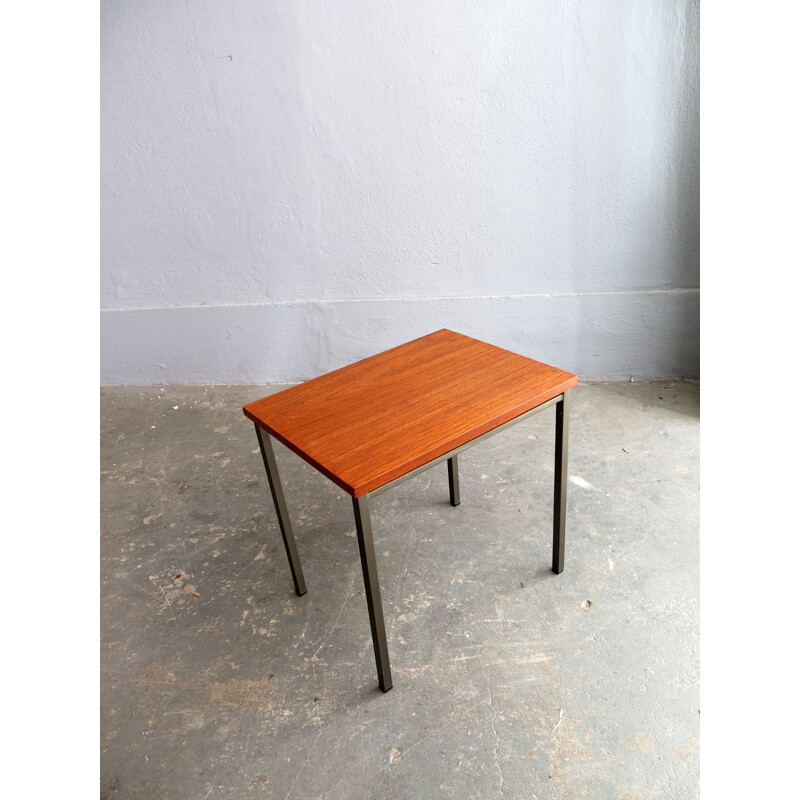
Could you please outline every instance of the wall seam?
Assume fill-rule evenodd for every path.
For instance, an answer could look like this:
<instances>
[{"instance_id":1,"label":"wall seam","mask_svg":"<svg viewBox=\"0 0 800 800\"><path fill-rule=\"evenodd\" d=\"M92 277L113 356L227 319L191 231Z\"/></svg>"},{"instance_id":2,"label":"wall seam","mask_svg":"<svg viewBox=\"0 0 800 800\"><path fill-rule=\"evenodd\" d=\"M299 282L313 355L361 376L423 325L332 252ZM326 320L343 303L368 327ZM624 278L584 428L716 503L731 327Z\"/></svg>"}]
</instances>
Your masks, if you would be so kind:
<instances>
[{"instance_id":1,"label":"wall seam","mask_svg":"<svg viewBox=\"0 0 800 800\"><path fill-rule=\"evenodd\" d=\"M545 298L636 295L671 294L686 294L699 293L700 287L671 287L669 288L655 288L562 292L481 295L449 296L424 296L357 298L300 298L288 300L270 300L248 303L219 303L124 307L120 308L101 308L101 313L110 313L191 309L238 308L289 306L312 304L377 303L388 302L434 302L443 301Z\"/></svg>"}]
</instances>

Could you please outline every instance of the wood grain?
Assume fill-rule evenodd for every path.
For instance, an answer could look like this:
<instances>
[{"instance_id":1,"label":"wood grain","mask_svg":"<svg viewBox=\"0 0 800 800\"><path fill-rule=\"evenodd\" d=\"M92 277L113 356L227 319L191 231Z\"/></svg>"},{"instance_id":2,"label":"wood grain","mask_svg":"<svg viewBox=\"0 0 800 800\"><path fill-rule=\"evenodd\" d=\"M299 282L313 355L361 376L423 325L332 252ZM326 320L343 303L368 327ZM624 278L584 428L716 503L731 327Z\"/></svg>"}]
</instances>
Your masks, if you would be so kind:
<instances>
[{"instance_id":1,"label":"wood grain","mask_svg":"<svg viewBox=\"0 0 800 800\"><path fill-rule=\"evenodd\" d=\"M469 337L444 329L243 406L243 413L354 497L368 493L577 385L575 375Z\"/></svg>"}]
</instances>

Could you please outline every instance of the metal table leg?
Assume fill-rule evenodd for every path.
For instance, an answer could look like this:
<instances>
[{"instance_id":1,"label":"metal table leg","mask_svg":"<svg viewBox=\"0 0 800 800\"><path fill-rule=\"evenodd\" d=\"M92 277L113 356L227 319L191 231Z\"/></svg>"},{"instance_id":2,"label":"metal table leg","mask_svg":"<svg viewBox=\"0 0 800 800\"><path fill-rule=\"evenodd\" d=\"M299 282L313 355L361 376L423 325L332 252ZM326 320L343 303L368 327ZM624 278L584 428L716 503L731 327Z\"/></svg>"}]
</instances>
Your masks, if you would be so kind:
<instances>
[{"instance_id":1,"label":"metal table leg","mask_svg":"<svg viewBox=\"0 0 800 800\"><path fill-rule=\"evenodd\" d=\"M454 455L447 460L450 498L450 503L453 507L460 505L460 497L459 480L457 455Z\"/></svg>"},{"instance_id":2,"label":"metal table leg","mask_svg":"<svg viewBox=\"0 0 800 800\"><path fill-rule=\"evenodd\" d=\"M392 682L380 592L371 526L368 496L366 494L352 500L353 504L359 547L376 663L380 688L387 693L392 687Z\"/></svg>"},{"instance_id":3,"label":"metal table leg","mask_svg":"<svg viewBox=\"0 0 800 800\"><path fill-rule=\"evenodd\" d=\"M255 426L260 448L274 503L283 540L297 594L303 596L307 591L302 570L299 559L282 488L270 436L257 425Z\"/></svg>"},{"instance_id":4,"label":"metal table leg","mask_svg":"<svg viewBox=\"0 0 800 800\"><path fill-rule=\"evenodd\" d=\"M553 548L552 571L559 575L564 569L566 511L568 447L570 392L567 391L556 405L555 446L555 471L554 494L553 533Z\"/></svg>"}]
</instances>

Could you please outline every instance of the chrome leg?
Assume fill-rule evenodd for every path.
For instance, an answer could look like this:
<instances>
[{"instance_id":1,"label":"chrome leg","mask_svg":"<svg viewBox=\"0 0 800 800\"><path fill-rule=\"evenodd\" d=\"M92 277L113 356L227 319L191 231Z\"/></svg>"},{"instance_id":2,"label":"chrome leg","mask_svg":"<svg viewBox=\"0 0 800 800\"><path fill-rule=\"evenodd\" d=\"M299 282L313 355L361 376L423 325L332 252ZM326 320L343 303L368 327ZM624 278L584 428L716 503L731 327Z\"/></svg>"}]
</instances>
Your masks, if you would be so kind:
<instances>
[{"instance_id":1,"label":"chrome leg","mask_svg":"<svg viewBox=\"0 0 800 800\"><path fill-rule=\"evenodd\" d=\"M450 499L450 503L453 507L460 505L460 498L459 479L457 454L447 460Z\"/></svg>"},{"instance_id":2,"label":"chrome leg","mask_svg":"<svg viewBox=\"0 0 800 800\"><path fill-rule=\"evenodd\" d=\"M352 498L366 595L375 656L378 678L380 687L385 693L392 688L392 682L378 577L370 519L368 495Z\"/></svg>"},{"instance_id":3,"label":"chrome leg","mask_svg":"<svg viewBox=\"0 0 800 800\"><path fill-rule=\"evenodd\" d=\"M266 431L255 425L258 440L274 503L283 540L297 594L301 596L305 594L307 590L305 584L282 488L270 436Z\"/></svg>"},{"instance_id":4,"label":"chrome leg","mask_svg":"<svg viewBox=\"0 0 800 800\"><path fill-rule=\"evenodd\" d=\"M564 570L567 485L567 476L570 392L566 391L556 406L555 444L555 471L554 494L553 533L553 548L552 571L558 575Z\"/></svg>"}]
</instances>

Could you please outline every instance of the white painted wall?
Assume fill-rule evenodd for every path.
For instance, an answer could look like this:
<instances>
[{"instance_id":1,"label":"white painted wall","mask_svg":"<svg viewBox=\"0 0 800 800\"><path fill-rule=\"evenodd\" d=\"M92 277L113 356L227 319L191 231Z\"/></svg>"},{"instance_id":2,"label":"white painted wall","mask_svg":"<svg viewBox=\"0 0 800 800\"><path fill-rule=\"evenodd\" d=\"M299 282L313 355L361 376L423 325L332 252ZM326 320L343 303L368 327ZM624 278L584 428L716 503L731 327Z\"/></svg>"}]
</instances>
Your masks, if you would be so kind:
<instances>
[{"instance_id":1,"label":"white painted wall","mask_svg":"<svg viewBox=\"0 0 800 800\"><path fill-rule=\"evenodd\" d=\"M693 0L587 0L394 2L269 0L106 0L102 7L102 378L105 383L276 382L304 379L441 327L450 327L591 377L697 376L699 372L698 8Z\"/></svg>"}]
</instances>

